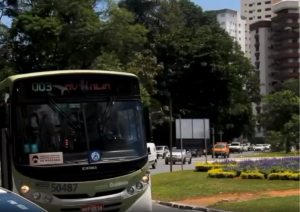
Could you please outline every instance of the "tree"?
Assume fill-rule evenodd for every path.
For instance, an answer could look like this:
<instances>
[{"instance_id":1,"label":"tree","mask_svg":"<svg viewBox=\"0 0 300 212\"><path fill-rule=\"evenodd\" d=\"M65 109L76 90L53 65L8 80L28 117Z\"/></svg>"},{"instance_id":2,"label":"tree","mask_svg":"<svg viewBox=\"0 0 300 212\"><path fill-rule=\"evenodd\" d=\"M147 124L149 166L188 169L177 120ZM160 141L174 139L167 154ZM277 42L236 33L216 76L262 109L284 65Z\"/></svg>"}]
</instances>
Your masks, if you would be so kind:
<instances>
[{"instance_id":1,"label":"tree","mask_svg":"<svg viewBox=\"0 0 300 212\"><path fill-rule=\"evenodd\" d=\"M264 128L268 131L270 130L277 131L281 131L284 127L285 124L290 121L294 113L295 114L299 114L299 111L300 99L293 91L287 90L282 90L284 91L276 92L273 94L269 94L264 97L262 110L263 112L260 117L261 123Z\"/></svg>"},{"instance_id":2,"label":"tree","mask_svg":"<svg viewBox=\"0 0 300 212\"><path fill-rule=\"evenodd\" d=\"M284 124L284 127L282 131L286 136L286 153L290 152L291 148L291 142L295 144L295 143L299 143L299 131L300 127L299 122L300 118L299 114L293 114L291 118L288 122Z\"/></svg>"},{"instance_id":3,"label":"tree","mask_svg":"<svg viewBox=\"0 0 300 212\"><path fill-rule=\"evenodd\" d=\"M223 130L228 136L228 140L238 136L245 130L245 125L249 125L252 120L251 101L257 95L259 88L257 78L253 68L248 59L244 57L238 46L225 31L221 29L215 20L210 15L204 12L202 18L191 27L191 23L187 22L188 27L184 27L177 29L173 29L171 33L157 36L156 41L157 53L159 61L164 63L164 72L158 76L159 89L167 91L171 93L174 104L174 111L185 111L184 117L210 118L215 127ZM197 24L201 21L211 26Z\"/></svg>"},{"instance_id":4,"label":"tree","mask_svg":"<svg viewBox=\"0 0 300 212\"><path fill-rule=\"evenodd\" d=\"M295 93L298 97L300 96L299 93L299 80L297 79L292 79L285 81L283 84L283 89L285 90L289 90Z\"/></svg>"},{"instance_id":5,"label":"tree","mask_svg":"<svg viewBox=\"0 0 300 212\"><path fill-rule=\"evenodd\" d=\"M158 92L154 97L165 105L163 112L167 115L169 111L168 107L169 103L168 96L170 95L173 101L173 107L174 113L179 113L185 118L210 118L213 127L225 131L225 137L232 138L244 133L249 135L253 134L253 120L251 108L251 102L258 96L259 90L259 84L257 75L254 68L242 52L239 45L221 28L214 13L210 12L204 12L202 8L187 0L182 0L160 1L159 4L151 4L141 0L139 6L133 5L134 0L121 0L122 6L135 13L137 22L144 25L149 31L148 36L148 46L153 46L154 49L150 48L156 56L159 62L163 64L164 69L157 76L157 86Z\"/></svg>"},{"instance_id":6,"label":"tree","mask_svg":"<svg viewBox=\"0 0 300 212\"><path fill-rule=\"evenodd\" d=\"M133 15L124 9L112 8L110 12L110 17L106 20L100 20L97 13L93 9L94 5L94 1L65 0L59 1L48 0L43 2L39 1L35 2L31 8L24 11L19 11L17 15L13 20L12 26L6 39L6 43L12 50L12 62L18 72L22 73L38 71L64 69L87 69L91 68L95 60L105 52L113 52L125 60L132 55L134 50L140 48L146 40L145 36L148 31L142 26L137 24L133 24Z\"/></svg>"}]
</instances>

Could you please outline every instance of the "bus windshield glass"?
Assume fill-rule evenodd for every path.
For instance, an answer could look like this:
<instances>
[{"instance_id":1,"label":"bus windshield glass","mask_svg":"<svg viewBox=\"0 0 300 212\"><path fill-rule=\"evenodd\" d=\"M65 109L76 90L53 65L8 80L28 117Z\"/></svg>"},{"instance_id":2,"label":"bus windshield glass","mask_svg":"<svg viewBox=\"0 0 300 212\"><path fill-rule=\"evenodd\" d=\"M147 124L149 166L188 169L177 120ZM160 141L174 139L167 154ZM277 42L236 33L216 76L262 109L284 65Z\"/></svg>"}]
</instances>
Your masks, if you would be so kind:
<instances>
[{"instance_id":1,"label":"bus windshield glass","mask_svg":"<svg viewBox=\"0 0 300 212\"><path fill-rule=\"evenodd\" d=\"M22 105L17 106L17 123L16 152L17 162L24 164L28 164L28 154L62 152L64 163L75 163L79 161L88 162L88 151L97 151L101 152L101 161L116 161L132 159L141 157L147 154L144 142L145 136L143 128L142 111L141 103L138 101L110 101L103 102L67 103L38 104Z\"/></svg>"}]
</instances>

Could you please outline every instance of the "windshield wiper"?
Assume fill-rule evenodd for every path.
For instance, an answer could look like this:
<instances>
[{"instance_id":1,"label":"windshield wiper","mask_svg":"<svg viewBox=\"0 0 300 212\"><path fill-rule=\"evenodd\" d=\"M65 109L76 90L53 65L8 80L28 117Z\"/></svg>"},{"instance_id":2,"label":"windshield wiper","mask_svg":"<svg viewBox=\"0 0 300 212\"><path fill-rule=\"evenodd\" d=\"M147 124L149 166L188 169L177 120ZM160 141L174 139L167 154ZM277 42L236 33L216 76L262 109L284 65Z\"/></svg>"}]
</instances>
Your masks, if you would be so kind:
<instances>
[{"instance_id":1,"label":"windshield wiper","mask_svg":"<svg viewBox=\"0 0 300 212\"><path fill-rule=\"evenodd\" d=\"M61 108L57 105L53 99L49 98L48 103L49 107L60 114L64 116L64 118L65 118L69 121L70 125L73 130L79 130L82 128L76 124Z\"/></svg>"},{"instance_id":2,"label":"windshield wiper","mask_svg":"<svg viewBox=\"0 0 300 212\"><path fill-rule=\"evenodd\" d=\"M115 97L113 96L112 98L111 96L107 104L104 112L102 116L100 122L98 119L98 123L100 127L100 132L103 132L105 128L105 126L104 126L106 123L108 118L113 105L114 105Z\"/></svg>"}]
</instances>

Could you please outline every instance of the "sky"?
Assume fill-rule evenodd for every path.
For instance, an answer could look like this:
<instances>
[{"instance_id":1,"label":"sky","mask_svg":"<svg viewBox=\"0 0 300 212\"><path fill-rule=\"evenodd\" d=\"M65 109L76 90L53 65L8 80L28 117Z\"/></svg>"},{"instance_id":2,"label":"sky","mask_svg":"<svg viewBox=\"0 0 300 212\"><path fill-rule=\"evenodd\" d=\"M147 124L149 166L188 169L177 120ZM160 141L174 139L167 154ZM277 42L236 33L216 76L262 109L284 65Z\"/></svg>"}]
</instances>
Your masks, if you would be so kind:
<instances>
[{"instance_id":1,"label":"sky","mask_svg":"<svg viewBox=\"0 0 300 212\"><path fill-rule=\"evenodd\" d=\"M241 0L191 0L195 3L201 6L203 10L211 10L226 9L230 9L238 11L240 11L240 4Z\"/></svg>"},{"instance_id":2,"label":"sky","mask_svg":"<svg viewBox=\"0 0 300 212\"><path fill-rule=\"evenodd\" d=\"M230 9L238 11L240 11L240 1L242 0L190 0L197 4L201 6L203 10L211 10L226 9ZM7 19L9 18L4 17L3 19L2 17L2 22L7 25L9 25L11 24L11 20Z\"/></svg>"}]
</instances>

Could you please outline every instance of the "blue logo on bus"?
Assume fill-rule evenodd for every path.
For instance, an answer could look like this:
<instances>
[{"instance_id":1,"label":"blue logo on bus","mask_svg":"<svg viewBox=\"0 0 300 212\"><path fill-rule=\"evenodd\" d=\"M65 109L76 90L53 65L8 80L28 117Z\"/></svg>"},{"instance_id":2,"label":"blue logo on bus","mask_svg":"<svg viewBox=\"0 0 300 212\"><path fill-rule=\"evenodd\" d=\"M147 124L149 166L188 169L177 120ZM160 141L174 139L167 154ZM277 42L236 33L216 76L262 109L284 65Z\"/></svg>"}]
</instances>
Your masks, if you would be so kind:
<instances>
[{"instance_id":1,"label":"blue logo on bus","mask_svg":"<svg viewBox=\"0 0 300 212\"><path fill-rule=\"evenodd\" d=\"M92 150L94 151L90 151L90 161L93 162L97 162L101 161L101 152L98 150Z\"/></svg>"}]
</instances>

